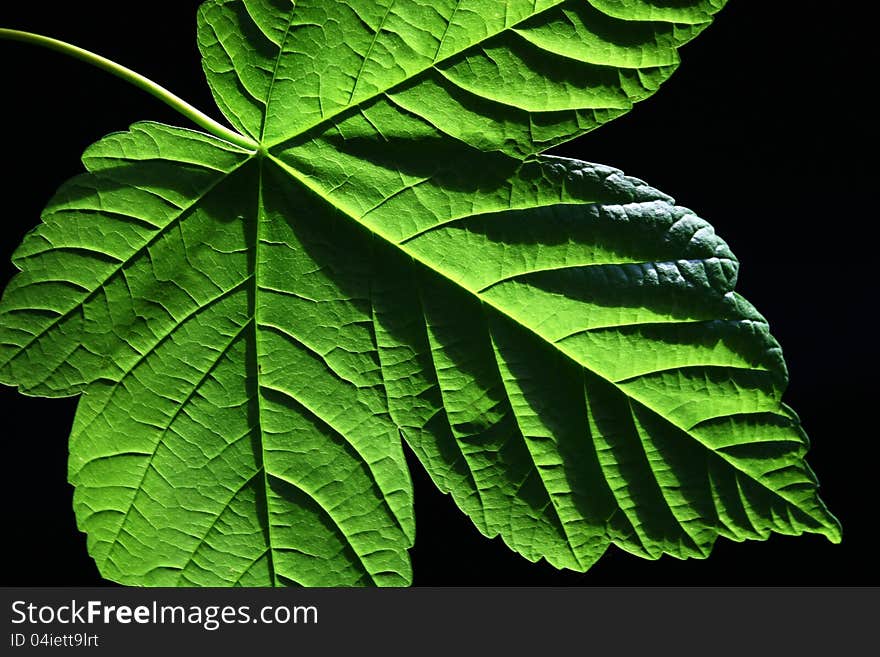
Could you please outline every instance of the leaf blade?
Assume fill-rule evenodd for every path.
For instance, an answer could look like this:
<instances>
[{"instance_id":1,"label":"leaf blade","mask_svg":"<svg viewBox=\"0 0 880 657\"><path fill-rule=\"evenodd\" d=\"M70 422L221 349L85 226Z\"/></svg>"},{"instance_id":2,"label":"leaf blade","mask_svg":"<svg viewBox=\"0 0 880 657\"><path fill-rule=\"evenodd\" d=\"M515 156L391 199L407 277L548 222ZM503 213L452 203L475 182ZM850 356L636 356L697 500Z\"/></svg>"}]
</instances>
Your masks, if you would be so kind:
<instances>
[{"instance_id":1,"label":"leaf blade","mask_svg":"<svg viewBox=\"0 0 880 657\"><path fill-rule=\"evenodd\" d=\"M649 186L608 167L535 155L622 113L655 90L678 63L677 49L704 29L723 0L613 0L486 3L480 0L440 3L431 12L417 2L210 0L200 10L200 41L209 82L222 110L241 131L264 143L256 154L201 135L151 123L104 140L85 154L88 172L64 192L88 207L56 205L62 217L53 225L52 213L16 255L23 272L10 286L0 308L0 376L29 392L54 396L83 393L71 442L70 480L75 483L77 516L103 574L126 583L210 585L402 585L411 581L406 549L413 544L412 490L400 443L405 439L434 479L487 536L498 536L532 562L543 558L557 567L587 570L611 544L644 557L707 557L718 535L738 540L815 531L839 542L840 526L817 497L817 481L803 459L808 445L797 418L781 401L788 373L765 320L734 291L739 262L708 224Z\"/></svg>"},{"instance_id":2,"label":"leaf blade","mask_svg":"<svg viewBox=\"0 0 880 657\"><path fill-rule=\"evenodd\" d=\"M88 218L94 244L113 244L122 211L111 199L149 198L193 209L187 213L167 210L168 230L153 240L147 231L132 245L115 294L100 273L94 281L98 310L76 312L89 320L78 334L54 324L45 329L58 356L51 358L78 372L76 380L55 374L52 391L66 395L82 393L72 434L69 478L76 488L74 504L80 528L89 535L89 549L104 576L124 583L142 585L304 585L407 584L411 576L406 548L413 543L412 492L397 430L381 412L383 397L364 383L376 374L361 362L347 363L346 355L317 360L313 345L293 344L285 336L301 334L318 315L289 316L268 290L286 287L271 272L298 258L305 263L307 246L291 238L289 223L266 204L291 204L284 189L269 190L260 199L257 163L249 156L213 173L208 191L186 179L185 159L208 144L222 154L227 145L188 132L147 124L104 140L88 152L91 171L80 180L96 193ZM56 217L54 244L45 249L45 227L30 238L39 248L24 247L25 285L12 286L12 297L35 282L27 278L52 270L34 263L81 240L81 211ZM334 358L362 376L363 382L331 378ZM336 312L357 310L357 303L343 298L325 300ZM174 134L172 147L155 153L156 136ZM77 355L81 350L107 366L95 367ZM133 224L147 204L129 205ZM76 301L88 293L78 288L65 293ZM11 376L35 389L19 368ZM3 319L11 314L9 293L4 299ZM46 322L48 318L31 312L31 320ZM71 354L67 346L78 339L80 344ZM192 203L178 203L190 192Z\"/></svg>"},{"instance_id":3,"label":"leaf blade","mask_svg":"<svg viewBox=\"0 0 880 657\"><path fill-rule=\"evenodd\" d=\"M535 3L516 0L493 3L482 0L446 0L427 9L418 3L378 0L328 3L301 0L293 6L273 0L215 0L204 5L200 15L200 39L207 76L221 108L236 125L270 146L281 146L298 136L334 125L347 114L379 102L396 102L450 133L463 128L469 136L500 120L510 120L526 131L532 122L546 125L541 140L523 139L524 153L535 153L585 132L631 108L632 103L652 94L677 64L676 50L699 32L725 3L695 0L659 10L644 3L622 7L614 3L553 0ZM565 30L593 48L570 46ZM471 121L463 110L476 102L483 103ZM447 117L460 113L471 125L458 126ZM534 101L526 108L519 103L531 95ZM530 111L548 115L543 119L530 116ZM486 147L497 149L504 144L495 141ZM544 95L532 96L544 86ZM332 59L321 56L333 50Z\"/></svg>"},{"instance_id":4,"label":"leaf blade","mask_svg":"<svg viewBox=\"0 0 880 657\"><path fill-rule=\"evenodd\" d=\"M642 183L607 168L553 158L524 166L509 182L512 187L543 181L547 195L558 194L560 177L567 181L561 202L511 213L499 210L496 196L480 199L487 207L396 241L396 248L461 295L433 316L426 312L439 287L419 288L429 339L421 339L422 372L436 372L419 383L420 394L405 397L425 417L397 419L405 435L442 490L449 492L485 535L498 535L532 561L542 557L558 566L580 569L593 562L610 543L645 556L707 557L718 534L733 538L766 537L772 531L797 535L813 531L839 542L839 525L816 496L814 477L802 460L807 445L802 430L779 400L788 378L780 350L761 316L733 291L739 263L706 223ZM469 354L438 363L435 352L445 349L430 332L432 319L456 326L447 342L459 351L475 320L463 309L475 303L513 329L524 330L578 366L588 379L586 407L617 407L617 413L588 413L597 450L611 456L598 462L607 483L618 482L616 508L608 508L608 492L597 482L590 493L606 504L584 506L579 520L594 519L587 535L606 533L604 547L585 539L577 546L592 546L582 555L572 557L570 538L561 550L550 539L526 546L513 526L486 518L488 507L515 515L527 477L539 478L535 463L524 467L543 436L518 435L522 446L512 464L498 458L517 431L509 394L504 411L495 419L501 383L476 385L488 366L480 366L464 383L460 378L487 347L464 350ZM700 425L730 418L736 438L741 414L747 424L763 413L776 419L760 425L773 431L781 418L790 448L776 457L787 462L787 478L767 483L764 471L747 468L705 439ZM557 268L544 265L514 275L494 272L494 285L478 277L493 269L490 241L517 265L517 240L527 248L556 242L563 235L569 240L564 249L544 251L546 259L563 258ZM658 344L671 341L678 349L663 351L668 362L651 368L634 361L634 353L658 358ZM519 479L514 483L483 485L476 475L491 468ZM403 328L411 344L388 343L385 348L410 351L418 361L417 336ZM626 249L635 254L613 262L590 263L590 258L626 255ZM723 478L737 493L721 496L714 486ZM474 386L479 389L470 400L455 402L453 397ZM467 451L476 436L489 441L483 451ZM485 502L487 488L505 490L503 504L496 497ZM597 196L624 201L624 205L584 201ZM450 405L470 413L465 420L449 416ZM353 220L368 224L354 209L340 206ZM444 384L441 370L455 372L455 378ZM541 319L530 317L529 307L541 307ZM377 231L374 236L393 246L393 239ZM679 476L691 480L683 496ZM446 424L435 419L441 411L447 414ZM633 470L633 453L643 465ZM674 469L672 462L692 464ZM560 520L543 520L547 528ZM646 262L643 249L655 256ZM386 336L402 329L386 328Z\"/></svg>"}]
</instances>

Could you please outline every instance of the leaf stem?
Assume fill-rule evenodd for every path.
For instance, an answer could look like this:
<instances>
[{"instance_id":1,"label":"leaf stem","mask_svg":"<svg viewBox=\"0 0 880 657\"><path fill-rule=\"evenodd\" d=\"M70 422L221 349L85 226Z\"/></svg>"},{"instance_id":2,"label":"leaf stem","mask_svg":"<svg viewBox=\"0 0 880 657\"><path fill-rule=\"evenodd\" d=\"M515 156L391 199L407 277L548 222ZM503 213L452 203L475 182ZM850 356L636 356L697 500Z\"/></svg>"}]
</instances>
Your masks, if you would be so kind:
<instances>
[{"instance_id":1,"label":"leaf stem","mask_svg":"<svg viewBox=\"0 0 880 657\"><path fill-rule=\"evenodd\" d=\"M259 144L251 138L229 128L208 116L168 90L142 75L101 56L59 40L23 31L0 28L0 40L9 40L27 43L47 48L83 61L118 77L130 83L157 98L202 128L219 138L249 150L259 150Z\"/></svg>"}]
</instances>

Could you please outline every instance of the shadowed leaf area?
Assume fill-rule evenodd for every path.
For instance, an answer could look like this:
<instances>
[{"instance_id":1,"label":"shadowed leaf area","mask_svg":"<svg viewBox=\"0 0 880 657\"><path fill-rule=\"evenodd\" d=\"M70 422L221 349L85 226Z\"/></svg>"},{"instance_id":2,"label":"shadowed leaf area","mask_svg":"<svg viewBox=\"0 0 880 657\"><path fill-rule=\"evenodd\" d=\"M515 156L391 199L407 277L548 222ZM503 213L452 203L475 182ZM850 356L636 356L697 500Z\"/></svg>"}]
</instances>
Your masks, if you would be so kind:
<instances>
[{"instance_id":1,"label":"shadowed leaf area","mask_svg":"<svg viewBox=\"0 0 880 657\"><path fill-rule=\"evenodd\" d=\"M796 416L781 400L788 378L781 351L761 314L734 291L739 262L709 224L645 183L603 165L541 155L544 150L594 129L654 93L678 63L677 49L706 28L724 0L209 0L199 12L198 38L208 82L229 123L262 146L257 153L200 132L144 122L98 141L82 156L86 171L62 186L13 257L19 269L0 304L0 381L33 396L81 396L70 441L69 475L78 522L103 577L127 584L158 586L401 586L412 580L408 550L416 539L412 487L403 447L411 448L432 479L487 537L498 536L527 559L584 572L612 545L644 557L706 558L718 536L738 541L809 532L840 541L840 527L817 496L817 483L804 458L809 444Z\"/></svg>"}]
</instances>

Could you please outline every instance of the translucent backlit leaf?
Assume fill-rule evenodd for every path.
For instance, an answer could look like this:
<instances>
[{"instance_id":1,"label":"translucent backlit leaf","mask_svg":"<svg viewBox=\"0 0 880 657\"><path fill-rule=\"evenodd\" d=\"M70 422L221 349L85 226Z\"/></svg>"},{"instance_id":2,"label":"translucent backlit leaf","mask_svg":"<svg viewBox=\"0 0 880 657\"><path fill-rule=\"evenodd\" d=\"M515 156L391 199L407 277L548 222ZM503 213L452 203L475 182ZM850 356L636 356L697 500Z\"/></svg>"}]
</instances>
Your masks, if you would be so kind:
<instances>
[{"instance_id":1,"label":"translucent backlit leaf","mask_svg":"<svg viewBox=\"0 0 880 657\"><path fill-rule=\"evenodd\" d=\"M839 541L840 527L816 495L816 480L803 459L809 444L795 414L781 400L788 378L780 349L760 314L734 291L739 263L710 225L660 192L609 167L539 154L629 110L656 90L678 64L677 49L707 27L723 0L334 0L209 0L199 12L199 39L207 77L222 112L259 146L250 150L202 133L146 122L100 140L82 158L87 171L63 186L13 257L20 270L0 303L0 381L36 396L81 396L69 447L77 519L103 576L122 583L144 585L405 585L412 580L407 550L415 540L412 488L402 446L407 442L433 479L487 536L499 536L523 557L577 570L587 570L612 544L643 557L707 557L718 536L739 540L812 532Z\"/></svg>"}]
</instances>

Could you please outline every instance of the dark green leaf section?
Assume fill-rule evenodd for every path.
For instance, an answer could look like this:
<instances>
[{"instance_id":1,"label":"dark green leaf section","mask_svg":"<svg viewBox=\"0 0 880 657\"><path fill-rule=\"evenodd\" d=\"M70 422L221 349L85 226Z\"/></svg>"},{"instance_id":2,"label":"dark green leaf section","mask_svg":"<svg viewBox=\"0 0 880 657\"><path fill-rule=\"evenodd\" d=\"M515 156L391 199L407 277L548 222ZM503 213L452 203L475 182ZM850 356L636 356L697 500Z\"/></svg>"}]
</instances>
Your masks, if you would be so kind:
<instances>
[{"instance_id":1,"label":"dark green leaf section","mask_svg":"<svg viewBox=\"0 0 880 657\"><path fill-rule=\"evenodd\" d=\"M708 224L653 190L610 169L550 158L539 164L525 166L511 186L532 186L532 195L565 188L563 203L507 212L487 204L486 211L448 220L401 243L408 257L376 263L383 279L377 333L392 415L441 490L448 491L486 536L501 535L508 545L533 561L543 557L558 567L586 570L611 543L642 556L706 557L718 535L736 540L815 531L839 541L839 526L816 496L816 480L802 459L809 445L795 415L780 401L787 379L781 353L763 318L734 291L737 261ZM577 199L600 196L618 202L585 203Z\"/></svg>"},{"instance_id":2,"label":"dark green leaf section","mask_svg":"<svg viewBox=\"0 0 880 657\"><path fill-rule=\"evenodd\" d=\"M369 298L359 268L348 259L344 235L329 243L318 232L309 203L291 186L263 182L259 162L210 137L154 124L138 124L128 133L109 136L87 151L84 161L90 172L69 183L49 205L42 224L18 249L15 261L23 270L8 288L2 306L3 380L29 392L69 395L83 392L70 442L70 480L76 487L75 506L80 527L88 533L90 551L106 578L141 585L401 585L410 580L407 550L413 539L412 494L397 427L390 421L373 344Z\"/></svg>"},{"instance_id":3,"label":"dark green leaf section","mask_svg":"<svg viewBox=\"0 0 880 657\"><path fill-rule=\"evenodd\" d=\"M724 4L721 0L687 0L671 3L566 0L442 0L435 2L383 0L210 0L201 8L199 34L206 74L222 111L238 128L271 147L312 131L321 132L378 104L405 111L436 125L445 135L487 150L499 150L520 157L541 151L586 132L628 111L634 103L653 94L678 65L677 49L698 34ZM387 139L406 137L406 132L383 132Z\"/></svg>"}]
</instances>

